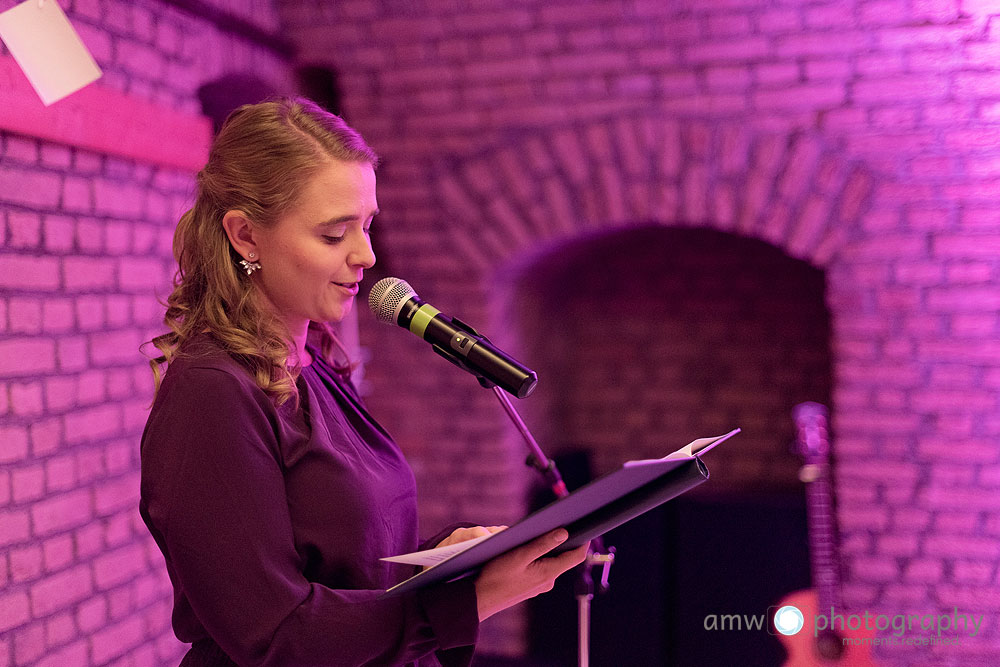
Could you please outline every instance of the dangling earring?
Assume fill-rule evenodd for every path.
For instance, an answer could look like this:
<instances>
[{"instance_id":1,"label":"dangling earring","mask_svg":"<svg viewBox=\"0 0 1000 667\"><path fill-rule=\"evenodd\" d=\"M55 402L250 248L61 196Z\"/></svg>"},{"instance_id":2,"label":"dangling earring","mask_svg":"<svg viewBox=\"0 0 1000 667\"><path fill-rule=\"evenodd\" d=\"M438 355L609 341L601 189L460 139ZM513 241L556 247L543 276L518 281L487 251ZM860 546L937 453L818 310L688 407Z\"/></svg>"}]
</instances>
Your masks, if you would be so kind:
<instances>
[{"instance_id":1,"label":"dangling earring","mask_svg":"<svg viewBox=\"0 0 1000 667\"><path fill-rule=\"evenodd\" d=\"M249 277L253 272L262 268L260 263L255 261L249 261L245 259L239 262L245 272ZM256 254L252 252L248 254L249 260L253 260Z\"/></svg>"}]
</instances>

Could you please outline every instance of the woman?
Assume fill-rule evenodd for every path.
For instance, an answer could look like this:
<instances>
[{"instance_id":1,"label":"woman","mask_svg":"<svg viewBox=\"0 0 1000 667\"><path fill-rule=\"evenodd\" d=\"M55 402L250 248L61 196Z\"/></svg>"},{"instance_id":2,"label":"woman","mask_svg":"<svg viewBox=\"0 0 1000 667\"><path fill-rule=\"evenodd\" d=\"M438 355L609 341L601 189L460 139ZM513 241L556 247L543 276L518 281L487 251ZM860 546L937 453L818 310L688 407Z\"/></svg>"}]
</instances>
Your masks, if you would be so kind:
<instances>
[{"instance_id":1,"label":"woman","mask_svg":"<svg viewBox=\"0 0 1000 667\"><path fill-rule=\"evenodd\" d=\"M197 201L178 223L173 247L179 268L164 320L171 331L152 340L162 354L151 362L158 391L142 439L141 514L164 556L174 590L173 630L180 640L194 644L181 665L326 665L469 664L481 619L551 587L554 578L586 557L584 548L541 559L566 536L561 529L491 562L476 577L428 587L412 594L380 600L381 591L414 573L410 567L386 564L378 559L418 549L414 476L397 446L367 412L347 377L346 360L326 322L341 320L352 308L365 269L375 264L368 233L378 210L375 187L376 155L353 129L308 101L287 99L242 107L229 117L213 144L208 163L198 176ZM428 541L423 548L462 541L498 529L472 526Z\"/></svg>"}]
</instances>

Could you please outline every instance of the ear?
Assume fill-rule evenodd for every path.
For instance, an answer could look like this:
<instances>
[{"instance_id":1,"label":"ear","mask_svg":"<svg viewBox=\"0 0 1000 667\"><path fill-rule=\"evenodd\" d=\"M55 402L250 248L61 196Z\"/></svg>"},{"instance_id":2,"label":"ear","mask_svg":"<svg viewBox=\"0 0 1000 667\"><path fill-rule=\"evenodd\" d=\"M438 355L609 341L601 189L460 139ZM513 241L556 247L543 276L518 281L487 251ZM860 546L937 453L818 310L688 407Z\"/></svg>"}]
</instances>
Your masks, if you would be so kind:
<instances>
[{"instance_id":1,"label":"ear","mask_svg":"<svg viewBox=\"0 0 1000 667\"><path fill-rule=\"evenodd\" d=\"M230 210L225 213L222 223L230 242L233 247L244 259L259 260L260 254L254 236L255 229L252 223L241 210Z\"/></svg>"}]
</instances>

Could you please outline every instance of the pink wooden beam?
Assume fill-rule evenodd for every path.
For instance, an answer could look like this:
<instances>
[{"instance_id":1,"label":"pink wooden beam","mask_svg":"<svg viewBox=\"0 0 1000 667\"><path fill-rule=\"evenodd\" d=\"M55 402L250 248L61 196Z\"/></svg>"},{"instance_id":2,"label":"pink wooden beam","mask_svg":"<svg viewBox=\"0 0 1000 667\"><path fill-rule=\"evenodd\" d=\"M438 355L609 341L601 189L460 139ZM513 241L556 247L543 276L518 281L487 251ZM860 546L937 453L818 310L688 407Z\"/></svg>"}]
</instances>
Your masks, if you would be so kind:
<instances>
[{"instance_id":1,"label":"pink wooden beam","mask_svg":"<svg viewBox=\"0 0 1000 667\"><path fill-rule=\"evenodd\" d=\"M88 86L49 107L44 106L13 58L0 56L0 129L11 132L102 153L134 159L146 163L196 172L206 163L212 135L211 121L205 117L182 113L94 84Z\"/></svg>"}]
</instances>

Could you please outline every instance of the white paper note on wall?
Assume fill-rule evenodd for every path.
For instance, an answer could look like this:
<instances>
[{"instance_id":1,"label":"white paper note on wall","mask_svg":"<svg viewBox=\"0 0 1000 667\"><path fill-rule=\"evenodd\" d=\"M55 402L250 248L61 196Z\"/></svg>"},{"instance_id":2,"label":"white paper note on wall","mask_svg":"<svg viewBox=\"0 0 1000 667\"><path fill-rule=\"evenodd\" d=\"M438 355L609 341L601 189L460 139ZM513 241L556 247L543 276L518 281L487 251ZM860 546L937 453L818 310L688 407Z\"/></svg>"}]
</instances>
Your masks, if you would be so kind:
<instances>
[{"instance_id":1,"label":"white paper note on wall","mask_svg":"<svg viewBox=\"0 0 1000 667\"><path fill-rule=\"evenodd\" d=\"M86 86L101 76L101 71L63 12L56 0L28 0L0 14L0 36L40 97L43 103L47 106Z\"/></svg>"}]
</instances>

